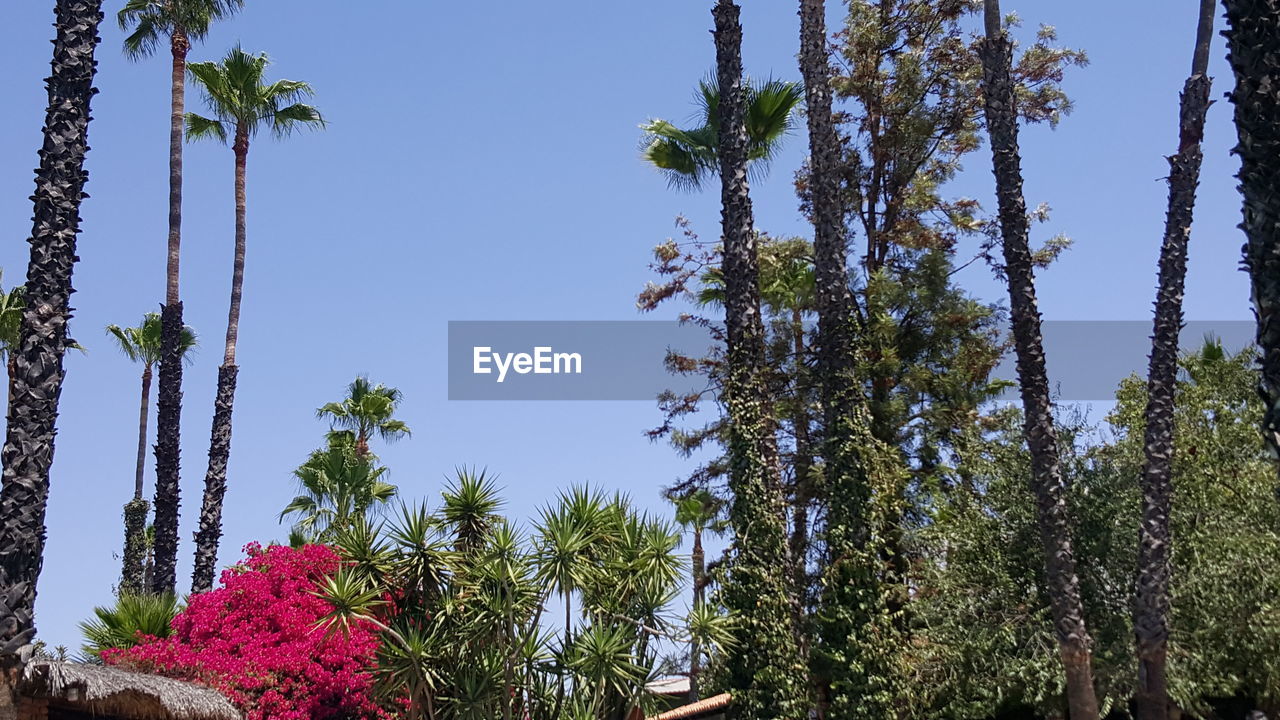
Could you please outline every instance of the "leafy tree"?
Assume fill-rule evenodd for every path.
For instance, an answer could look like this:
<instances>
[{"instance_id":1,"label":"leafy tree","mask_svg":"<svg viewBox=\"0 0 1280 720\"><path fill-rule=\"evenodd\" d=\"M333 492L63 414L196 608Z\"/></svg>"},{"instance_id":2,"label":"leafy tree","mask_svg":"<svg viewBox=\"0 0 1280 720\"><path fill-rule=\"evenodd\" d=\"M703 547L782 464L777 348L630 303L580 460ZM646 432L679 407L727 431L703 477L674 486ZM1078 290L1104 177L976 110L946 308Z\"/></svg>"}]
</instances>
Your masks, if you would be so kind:
<instances>
[{"instance_id":1,"label":"leafy tree","mask_svg":"<svg viewBox=\"0 0 1280 720\"><path fill-rule=\"evenodd\" d=\"M3 486L0 490L0 720L16 718L16 679L20 674L23 649L29 646L35 635L34 612L37 584L43 559L45 520L59 401L64 376L63 357L71 341L67 329L81 207L87 175L84 164L96 65L94 57L102 15L100 0L59 0L54 4L56 37L53 43L52 70L46 82L48 101L33 200L33 226L18 345L9 347L13 368L6 437L0 459L3 469Z\"/></svg>"},{"instance_id":2,"label":"leafy tree","mask_svg":"<svg viewBox=\"0 0 1280 720\"><path fill-rule=\"evenodd\" d=\"M180 610L177 598L172 595L121 593L112 606L93 608L94 619L80 623L80 629L85 641L81 651L86 657L100 660L104 651L115 649L128 649L140 644L168 637L172 631L172 622Z\"/></svg>"},{"instance_id":3,"label":"leafy tree","mask_svg":"<svg viewBox=\"0 0 1280 720\"><path fill-rule=\"evenodd\" d=\"M1276 132L1276 118L1280 116L1280 52L1272 40L1280 29L1280 8L1275 0L1223 0L1226 10L1228 59L1234 72L1237 85L1229 96L1235 107L1235 122L1239 141L1233 152L1241 158L1240 187L1243 197L1244 262L1252 280L1252 300L1258 324L1257 343L1262 352L1259 390L1266 399L1268 409L1260 425L1280 468L1280 279L1280 193L1276 189L1280 140Z\"/></svg>"},{"instance_id":4,"label":"leafy tree","mask_svg":"<svg viewBox=\"0 0 1280 720\"><path fill-rule=\"evenodd\" d=\"M147 431L153 368L160 361L162 321L159 313L147 313L137 327L123 328L115 324L106 326L106 331L115 341L121 352L132 361L143 364L139 418L139 431L133 499L124 506L125 534L120 594L139 594L150 590L144 584L143 569L146 546L145 534L150 506L143 496ZM192 361L189 353L197 344L196 332L189 326L184 326L180 346L185 360Z\"/></svg>"},{"instance_id":5,"label":"leafy tree","mask_svg":"<svg viewBox=\"0 0 1280 720\"><path fill-rule=\"evenodd\" d=\"M331 633L361 622L378 627L382 640L375 674L385 701L399 704L410 718L527 718L622 720L636 707L652 708L643 686L657 667L659 637L683 641L667 611L677 591L681 565L674 551L678 536L669 524L637 513L623 497L608 499L586 487L563 492L526 534L497 512L498 495L477 473L466 473L444 491L444 504L434 513L419 505L405 505L384 524L360 519L337 536L337 544L348 564L324 584L323 591L333 608L327 619ZM560 596L566 606L565 633L553 633L542 626L543 614L552 596ZM467 502L465 512L450 496L483 494L483 502ZM709 634L722 638L721 624L711 620Z\"/></svg>"},{"instance_id":6,"label":"leafy tree","mask_svg":"<svg viewBox=\"0 0 1280 720\"><path fill-rule=\"evenodd\" d=\"M397 495L397 488L384 480L388 468L378 464L376 456L358 454L351 433L339 431L330 433L327 448L314 451L305 463L293 472L301 491L280 514L281 521L290 516L294 516L293 531L303 542L330 541L345 528L391 501Z\"/></svg>"},{"instance_id":7,"label":"leafy tree","mask_svg":"<svg viewBox=\"0 0 1280 720\"><path fill-rule=\"evenodd\" d=\"M286 137L300 127L323 127L324 121L318 110L302 102L313 94L310 85L300 81L282 80L266 83L264 74L269 62L266 54L250 55L236 47L220 63L206 62L190 64L190 73L203 92L213 114L212 118L191 113L186 116L188 138L193 140L211 138L231 143L235 164L235 241L229 313L223 362L219 369L204 494L196 546L191 592L203 592L211 589L214 577L232 432L232 415L238 367L236 357L244 274L247 233L246 220L246 168L251 139L267 127L278 138Z\"/></svg>"},{"instance_id":8,"label":"leafy tree","mask_svg":"<svg viewBox=\"0 0 1280 720\"><path fill-rule=\"evenodd\" d=\"M380 384L374 386L366 376L359 376L348 386L347 395L342 401L328 403L317 410L317 418L329 420L333 427L351 431L355 433L357 451L362 454L369 454L368 440L375 435L388 443L412 434L409 428L404 422L393 417L403 396L398 389Z\"/></svg>"},{"instance_id":9,"label":"leafy tree","mask_svg":"<svg viewBox=\"0 0 1280 720\"><path fill-rule=\"evenodd\" d=\"M672 187L694 190L702 188L708 179L720 171L719 153L720 111L721 95L718 76L699 83L695 99L702 124L696 128L682 129L665 120L655 119L643 123L642 156L645 161L662 171ZM794 124L794 117L802 98L802 90L799 84L770 79L765 81L745 82L741 85L746 125L748 162L754 173L766 169Z\"/></svg>"},{"instance_id":10,"label":"leafy tree","mask_svg":"<svg viewBox=\"0 0 1280 720\"><path fill-rule=\"evenodd\" d=\"M171 57L168 224L165 301L161 309L162 327L158 398L156 455L157 483L155 502L156 522L156 569L152 591L159 594L175 592L180 492L180 453L183 311L180 294L180 263L186 63L191 44L204 39L215 22L228 18L244 7L244 0L127 0L117 15L120 28L129 33L124 40L125 55L134 60L148 57L168 45Z\"/></svg>"},{"instance_id":11,"label":"leafy tree","mask_svg":"<svg viewBox=\"0 0 1280 720\"><path fill-rule=\"evenodd\" d=\"M1206 74L1216 0L1202 0L1191 72L1181 94L1178 153L1170 157L1169 196L1165 233L1160 256L1159 282L1148 377L1145 460L1141 476L1143 495L1134 614L1139 669L1137 700L1138 720L1166 720L1170 712L1166 676L1171 542L1169 524L1173 490L1174 398L1188 247L1202 155L1201 146L1212 80Z\"/></svg>"},{"instance_id":12,"label":"leafy tree","mask_svg":"<svg viewBox=\"0 0 1280 720\"><path fill-rule=\"evenodd\" d=\"M1079 584L1067 511L1063 499L1063 480L1047 375L1034 284L1033 258L1028 243L1028 221L1022 189L1021 161L1018 149L1017 103L1012 73L1012 43L1002 25L998 0L986 0L984 7L986 36L980 44L987 127L990 135L998 203L1005 276L1010 294L1010 311L1027 440L1033 463L1033 485L1037 498L1039 524L1056 630L1066 677L1068 703L1072 720L1096 720L1099 716L1093 678L1089 636L1079 593Z\"/></svg>"}]
</instances>

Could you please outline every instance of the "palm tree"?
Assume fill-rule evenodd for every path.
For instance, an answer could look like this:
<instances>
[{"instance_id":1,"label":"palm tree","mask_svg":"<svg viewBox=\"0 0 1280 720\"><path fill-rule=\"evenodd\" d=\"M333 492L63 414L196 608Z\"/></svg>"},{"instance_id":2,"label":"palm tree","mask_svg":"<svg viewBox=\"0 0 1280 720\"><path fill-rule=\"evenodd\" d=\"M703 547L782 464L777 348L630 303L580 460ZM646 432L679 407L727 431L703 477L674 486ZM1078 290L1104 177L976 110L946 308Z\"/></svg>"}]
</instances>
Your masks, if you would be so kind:
<instances>
[{"instance_id":1,"label":"palm tree","mask_svg":"<svg viewBox=\"0 0 1280 720\"><path fill-rule=\"evenodd\" d=\"M1202 156L1201 145L1208 107L1211 79L1206 75L1216 0L1202 0L1192 66L1181 95L1178 152L1170 158L1169 201L1162 247L1149 369L1144 446L1144 464L1141 478L1142 511L1139 535L1134 623L1139 667L1136 699L1138 720L1168 720L1169 702L1166 674L1171 548L1170 517L1173 491L1172 474L1174 447L1174 408L1178 366L1178 346L1189 239Z\"/></svg>"},{"instance_id":2,"label":"palm tree","mask_svg":"<svg viewBox=\"0 0 1280 720\"><path fill-rule=\"evenodd\" d=\"M697 490L675 501L676 508L675 521L692 533L693 541L691 556L691 574L694 608L705 607L705 591L707 586L705 552L703 546L703 533L710 532L719 535L727 529L727 524L722 520L723 502L705 490ZM700 699L699 678L702 652L701 638L694 634L690 642L690 702Z\"/></svg>"},{"instance_id":3,"label":"palm tree","mask_svg":"<svg viewBox=\"0 0 1280 720\"><path fill-rule=\"evenodd\" d=\"M0 457L4 469L0 496L0 720L17 718L15 679L21 675L22 650L29 647L35 633L34 612L37 584L43 559L45 519L59 400L64 376L63 357L70 342L67 327L81 205L87 176L84 166L96 64L94 57L102 15L100 0L58 0L55 4L56 29L50 75L46 82L48 102L33 199L33 224L23 312L17 346L9 349L14 370L5 441Z\"/></svg>"},{"instance_id":4,"label":"palm tree","mask_svg":"<svg viewBox=\"0 0 1280 720\"><path fill-rule=\"evenodd\" d=\"M143 568L146 551L145 533L146 521L150 506L143 496L148 418L153 368L161 359L162 318L159 313L147 313L138 327L123 328L115 324L106 326L107 333L114 338L120 351L132 361L143 363L139 417L139 433L136 459L134 496L124 507L125 534L121 582L119 590L121 594L139 594L148 590L143 584ZM179 345L185 360L190 361L189 352L197 343L195 331L189 326L184 326Z\"/></svg>"},{"instance_id":5,"label":"palm tree","mask_svg":"<svg viewBox=\"0 0 1280 720\"><path fill-rule=\"evenodd\" d=\"M212 118L192 113L187 115L188 136L193 140L211 138L231 142L235 165L235 241L232 279L224 359L219 369L204 494L197 537L192 592L203 592L212 588L221 528L221 518L232 432L232 414L237 374L236 354L246 251L246 164L251 140L262 129L269 128L277 138L284 138L300 127L322 127L325 122L317 109L300 101L314 94L306 82L283 80L266 83L263 75L270 61L265 54L249 55L236 46L220 63L204 62L190 64L190 73L202 90L213 113Z\"/></svg>"},{"instance_id":6,"label":"palm tree","mask_svg":"<svg viewBox=\"0 0 1280 720\"><path fill-rule=\"evenodd\" d=\"M330 540L357 520L366 517L367 513L391 501L397 494L397 487L383 480L388 468L377 464L377 456L367 455L361 456L356 453L352 436L344 431L330 434L327 448L315 451L294 473L302 492L279 514L282 521L288 516L296 516L292 530L309 541Z\"/></svg>"},{"instance_id":7,"label":"palm tree","mask_svg":"<svg viewBox=\"0 0 1280 720\"><path fill-rule=\"evenodd\" d=\"M1052 613L1066 678L1067 700L1071 720L1098 720L1098 707L1093 681L1090 642L1082 607L1049 388L1034 281L1033 264L1028 240L1029 228L1022 188L1015 93L1011 75L1012 43L1003 29L998 0L985 0L985 38L978 44L984 72L982 82L987 126L991 143L1006 278L1010 296L1010 312L1024 415L1024 429L1032 460L1032 486L1035 494Z\"/></svg>"},{"instance_id":8,"label":"palm tree","mask_svg":"<svg viewBox=\"0 0 1280 720\"><path fill-rule=\"evenodd\" d=\"M1262 354L1259 390L1266 405L1262 430L1280 466L1280 188L1280 137L1275 133L1280 119L1280 51L1274 40L1280 32L1280 0L1223 0L1226 9L1228 57L1236 78L1236 86L1230 96L1235 108L1235 121L1239 142L1233 151L1242 159L1238 177L1244 200L1243 222L1240 227L1245 231L1244 260L1252 281L1252 297L1258 325L1257 344Z\"/></svg>"},{"instance_id":9,"label":"palm tree","mask_svg":"<svg viewBox=\"0 0 1280 720\"><path fill-rule=\"evenodd\" d=\"M717 78L700 81L695 98L702 124L692 129L682 129L665 120L653 119L643 123L642 158L663 172L672 187L698 189L719 171L718 147L720 91ZM783 138L793 129L795 112L801 102L802 90L800 84L771 79L743 84L742 91L745 95L748 159L753 169L764 170L779 149Z\"/></svg>"},{"instance_id":10,"label":"palm tree","mask_svg":"<svg viewBox=\"0 0 1280 720\"><path fill-rule=\"evenodd\" d=\"M130 648L140 643L144 637L163 638L172 634L171 624L180 609L177 596L122 593L112 606L93 608L94 619L80 623L79 627L85 640L82 651L87 658L100 658L103 650L121 648Z\"/></svg>"},{"instance_id":11,"label":"palm tree","mask_svg":"<svg viewBox=\"0 0 1280 720\"><path fill-rule=\"evenodd\" d=\"M156 563L153 593L175 592L180 492L180 439L183 354L181 349L183 324L179 286L186 61L192 42L204 39L213 23L229 17L242 8L245 0L128 0L116 16L121 28L130 33L124 40L125 55L135 60L151 56L167 43L172 57L170 96L169 174L169 202L165 301L161 309L162 325L158 399L156 457L157 477L155 502L156 528Z\"/></svg>"},{"instance_id":12,"label":"palm tree","mask_svg":"<svg viewBox=\"0 0 1280 720\"><path fill-rule=\"evenodd\" d=\"M457 550L461 552L475 552L481 549L487 539L493 532L500 519L498 513L503 505L496 479L483 469L478 472L472 469L459 468L442 493L443 503L440 513L445 525L453 530Z\"/></svg>"},{"instance_id":13,"label":"palm tree","mask_svg":"<svg viewBox=\"0 0 1280 720\"><path fill-rule=\"evenodd\" d=\"M359 376L348 386L347 395L342 401L328 403L317 410L317 418L329 420L332 427L353 431L356 436L357 453L369 454L368 440L374 435L389 443L412 434L409 427L403 422L393 417L403 395L398 389L380 384L373 386L367 377Z\"/></svg>"},{"instance_id":14,"label":"palm tree","mask_svg":"<svg viewBox=\"0 0 1280 720\"><path fill-rule=\"evenodd\" d=\"M778 473L777 453L765 374L764 330L761 316L758 259L747 168L751 151L747 128L741 52L742 34L739 6L732 0L717 0L713 8L717 85L719 89L717 147L721 191L727 361L724 395L728 413L729 482L733 497L729 517L735 532L734 550L724 591L725 604L737 617L743 638L751 638L726 652L725 665L727 680L735 698L735 713L742 717L791 718L802 715L804 684L793 625L784 506Z\"/></svg>"}]
</instances>

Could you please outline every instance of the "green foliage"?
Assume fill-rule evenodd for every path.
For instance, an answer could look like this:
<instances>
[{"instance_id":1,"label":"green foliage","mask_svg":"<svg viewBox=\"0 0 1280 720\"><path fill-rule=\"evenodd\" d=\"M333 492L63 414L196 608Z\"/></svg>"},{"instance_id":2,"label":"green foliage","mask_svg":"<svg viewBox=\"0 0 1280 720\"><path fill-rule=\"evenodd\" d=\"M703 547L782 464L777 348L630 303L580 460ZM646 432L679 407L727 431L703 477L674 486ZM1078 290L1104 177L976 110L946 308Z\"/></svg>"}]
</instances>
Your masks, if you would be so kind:
<instances>
[{"instance_id":1,"label":"green foliage","mask_svg":"<svg viewBox=\"0 0 1280 720\"><path fill-rule=\"evenodd\" d=\"M125 594L120 595L113 606L93 608L94 619L80 623L80 629L85 642L81 650L87 658L100 658L101 652L108 649L133 647L148 637L163 638L171 634L171 624L180 609L178 599L172 594Z\"/></svg>"},{"instance_id":2,"label":"green foliage","mask_svg":"<svg viewBox=\"0 0 1280 720\"><path fill-rule=\"evenodd\" d=\"M695 96L700 126L684 130L665 120L653 119L643 124L642 157L648 163L661 170L673 187L698 190L708 179L719 175L718 133L720 93L715 78L700 82ZM780 147L782 139L793 129L797 109L803 101L803 87L797 83L770 79L744 83L746 115L745 120L748 139L748 159L755 173L767 167Z\"/></svg>"},{"instance_id":3,"label":"green foliage","mask_svg":"<svg viewBox=\"0 0 1280 720\"><path fill-rule=\"evenodd\" d=\"M380 384L373 385L366 376L359 376L347 387L347 395L342 401L327 403L316 411L317 417L330 422L332 428L354 432L358 449L362 454L368 452L368 440L375 435L388 443L412 434L407 424L393 417L403 395L398 389Z\"/></svg>"},{"instance_id":4,"label":"green foliage","mask_svg":"<svg viewBox=\"0 0 1280 720\"><path fill-rule=\"evenodd\" d=\"M327 447L316 451L293 473L301 491L280 513L280 521L290 516L294 518L292 529L299 541L329 541L347 526L391 501L397 494L396 486L383 481L388 469L378 464L378 458L371 454L360 455L354 434L348 431L329 432Z\"/></svg>"},{"instance_id":5,"label":"green foliage","mask_svg":"<svg viewBox=\"0 0 1280 720\"><path fill-rule=\"evenodd\" d=\"M205 38L212 24L217 21L228 18L244 7L244 0L128 0L116 16L121 29L129 33L124 40L125 53L132 59L146 58L167 44L175 34L180 34L189 40L201 40Z\"/></svg>"},{"instance_id":6,"label":"green foliage","mask_svg":"<svg viewBox=\"0 0 1280 720\"><path fill-rule=\"evenodd\" d=\"M587 718L607 720L624 716L633 707L650 705L643 686L657 668L660 638L680 638L668 609L679 589L682 564L675 551L679 536L669 524L636 512L623 496L609 498L584 486L564 492L525 533L500 514L501 499L491 476L462 469L444 491L442 504L434 513L421 506L406 506L382 523L360 517L334 536L334 543L350 564L321 590L335 607L326 624L336 632L363 618L381 628L384 640L378 663L378 683L388 697L406 699L410 718ZM547 631L546 605L557 596L565 604L565 633Z\"/></svg>"},{"instance_id":7,"label":"green foliage","mask_svg":"<svg viewBox=\"0 0 1280 720\"><path fill-rule=\"evenodd\" d=\"M1183 359L1177 398L1172 529L1174 541L1169 680L1171 696L1187 713L1205 714L1213 698L1245 697L1266 711L1280 700L1276 649L1280 646L1280 572L1267 560L1280 552L1280 508L1274 498L1272 465L1255 427L1263 409L1254 390L1253 350L1227 356L1214 345ZM985 719L995 710L1028 707L1042 714L1061 712L1063 687L1038 544L1029 465L1016 408L1000 410L967 436L957 466L947 469L947 490L935 496L931 522L914 533L910 543L921 560L913 569L915 644L911 650L913 716ZM1084 602L1094 640L1096 684L1103 709L1122 707L1132 694L1135 672L1130 606L1134 576L1146 382L1135 376L1122 383L1105 433L1078 416L1059 422Z\"/></svg>"},{"instance_id":8,"label":"green foliage","mask_svg":"<svg viewBox=\"0 0 1280 720\"><path fill-rule=\"evenodd\" d=\"M247 140L265 126L277 137L286 136L300 127L323 127L325 122L319 110L301 101L313 96L312 86L302 81L281 80L265 83L265 70L270 62L266 54L251 55L236 47L220 62L201 62L188 64L190 74L205 95L206 103L213 111L213 118L190 113L186 117L187 139L216 139L225 143L233 136Z\"/></svg>"},{"instance_id":9,"label":"green foliage","mask_svg":"<svg viewBox=\"0 0 1280 720\"><path fill-rule=\"evenodd\" d=\"M146 313L137 327L123 327L113 324L105 326L106 331L115 341L118 348L130 361L140 363L147 367L152 367L160 363L161 349L160 339L161 333L161 319L159 313ZM191 352L198 344L198 338L194 328L184 325L179 336L179 352L188 365L195 360Z\"/></svg>"}]
</instances>

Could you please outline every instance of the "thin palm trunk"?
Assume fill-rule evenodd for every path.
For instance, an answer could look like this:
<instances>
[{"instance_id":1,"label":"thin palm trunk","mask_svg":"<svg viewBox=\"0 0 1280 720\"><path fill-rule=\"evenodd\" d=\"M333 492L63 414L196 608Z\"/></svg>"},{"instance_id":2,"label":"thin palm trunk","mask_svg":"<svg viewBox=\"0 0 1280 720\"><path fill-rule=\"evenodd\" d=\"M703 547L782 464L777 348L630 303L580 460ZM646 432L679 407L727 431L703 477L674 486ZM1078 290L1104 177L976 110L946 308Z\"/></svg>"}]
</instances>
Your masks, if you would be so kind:
<instances>
[{"instance_id":1,"label":"thin palm trunk","mask_svg":"<svg viewBox=\"0 0 1280 720\"><path fill-rule=\"evenodd\" d=\"M1138 663L1137 710L1138 720L1169 720L1170 707L1166 675L1171 549L1170 515L1173 495L1174 409L1184 286L1194 203L1202 159L1201 144L1208 107L1211 81L1206 74L1216 0L1202 0L1192 69L1181 94L1178 153L1170 157L1169 199L1162 247L1149 369L1144 446L1145 461L1141 479L1142 501L1134 616Z\"/></svg>"},{"instance_id":2,"label":"thin palm trunk","mask_svg":"<svg viewBox=\"0 0 1280 720\"><path fill-rule=\"evenodd\" d=\"M1239 142L1233 151L1242 159L1238 177L1243 198L1244 261L1252 281L1252 298L1258 325L1256 341L1262 356L1259 390L1266 407L1262 430L1275 458L1280 462L1280 47L1275 40L1280 34L1280 0L1223 0L1226 11L1228 56L1237 84L1230 97L1235 107L1235 121Z\"/></svg>"},{"instance_id":3,"label":"thin palm trunk","mask_svg":"<svg viewBox=\"0 0 1280 720\"><path fill-rule=\"evenodd\" d=\"M1006 277L1010 294L1010 310L1024 415L1024 430L1031 456L1033 490L1036 497L1038 522L1045 559L1050 604L1066 678L1067 703L1071 720L1098 720L1098 705L1093 684L1091 649L1080 594L1071 537L1069 514L1059 459L1058 444L1045 361L1028 236L1029 230L1023 193L1014 87L1011 75L1012 44L1002 28L998 1L985 1L986 36L980 43L986 121L991 143Z\"/></svg>"},{"instance_id":4,"label":"thin palm trunk","mask_svg":"<svg viewBox=\"0 0 1280 720\"><path fill-rule=\"evenodd\" d=\"M123 507L124 525L124 538L121 580L119 589L122 594L139 594L148 587L144 584L144 562L146 551L145 527L150 505L143 497L146 456L146 444L153 370L151 364L145 364L141 379L141 392L139 416L139 434L136 460L134 497Z\"/></svg>"},{"instance_id":5,"label":"thin palm trunk","mask_svg":"<svg viewBox=\"0 0 1280 720\"><path fill-rule=\"evenodd\" d=\"M747 174L748 160L741 51L742 31L739 6L731 0L718 0L713 10L718 84L720 90L718 135L721 185L728 375L723 389L729 416L728 442L730 485L733 496L729 515L735 531L734 553L724 595L726 605L740 619L741 642L725 652L726 678L735 698L734 715L765 720L802 716L803 680L795 642L791 585L786 571L790 566L785 523L785 506L778 477L776 441L765 374L764 331L761 317L756 238Z\"/></svg>"},{"instance_id":6,"label":"thin palm trunk","mask_svg":"<svg viewBox=\"0 0 1280 720\"><path fill-rule=\"evenodd\" d=\"M693 549L691 555L691 567L693 587L693 597L695 607L703 605L705 601L705 554L702 541L702 530L701 526L695 526L693 531L694 535ZM699 639L695 637L691 640L690 649L690 667L689 671L690 685L690 691L689 702L695 702L700 699L701 645Z\"/></svg>"},{"instance_id":7,"label":"thin palm trunk","mask_svg":"<svg viewBox=\"0 0 1280 720\"><path fill-rule=\"evenodd\" d=\"M195 564L192 582L192 593L206 592L212 589L221 530L221 522L232 434L232 414L237 375L236 355L243 283L247 232L246 225L246 173L249 138L247 129L242 126L237 128L233 147L235 159L235 242L230 302L223 363L219 372L204 493L196 544Z\"/></svg>"},{"instance_id":8,"label":"thin palm trunk","mask_svg":"<svg viewBox=\"0 0 1280 720\"><path fill-rule=\"evenodd\" d=\"M190 48L189 39L181 29L175 29L171 38L172 69L171 74L171 89L169 207L165 301L161 314L162 325L157 417L155 519L155 569L151 589L155 594L175 593L180 493L180 450L183 355L181 344L183 312L179 289L183 152L186 58Z\"/></svg>"},{"instance_id":9,"label":"thin palm trunk","mask_svg":"<svg viewBox=\"0 0 1280 720\"><path fill-rule=\"evenodd\" d=\"M87 175L84 166L96 63L94 57L102 17L100 0L57 0L52 72L47 81L48 103L33 199L34 219L26 284L26 307L23 313L18 347L12 349L15 374L3 451L3 479L0 491L0 719L16 718L16 681L20 673L20 652L35 636L34 613L37 583L43 561L45 519L59 400L64 375L63 359L68 342L67 332L80 212Z\"/></svg>"}]
</instances>

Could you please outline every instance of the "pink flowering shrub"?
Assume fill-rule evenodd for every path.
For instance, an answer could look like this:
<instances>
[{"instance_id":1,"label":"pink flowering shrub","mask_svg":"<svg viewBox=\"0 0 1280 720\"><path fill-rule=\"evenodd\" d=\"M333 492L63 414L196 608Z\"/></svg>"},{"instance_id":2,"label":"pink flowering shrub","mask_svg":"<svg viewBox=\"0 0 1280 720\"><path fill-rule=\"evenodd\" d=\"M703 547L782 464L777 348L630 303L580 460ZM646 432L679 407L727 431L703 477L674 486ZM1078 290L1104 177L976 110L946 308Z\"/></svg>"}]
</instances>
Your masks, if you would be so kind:
<instances>
[{"instance_id":1,"label":"pink flowering shrub","mask_svg":"<svg viewBox=\"0 0 1280 720\"><path fill-rule=\"evenodd\" d=\"M104 662L200 683L220 690L245 713L247 720L368 720L385 717L373 698L371 673L379 640L372 627L356 625L346 634L317 627L317 622L331 610L327 602L313 593L318 580L337 571L341 560L331 548L315 544L297 549L281 546L262 548L257 543L246 546L247 560L223 572L219 589L191 598L188 607L173 620L173 635L163 639L151 639L133 648L104 651Z\"/></svg>"}]
</instances>

